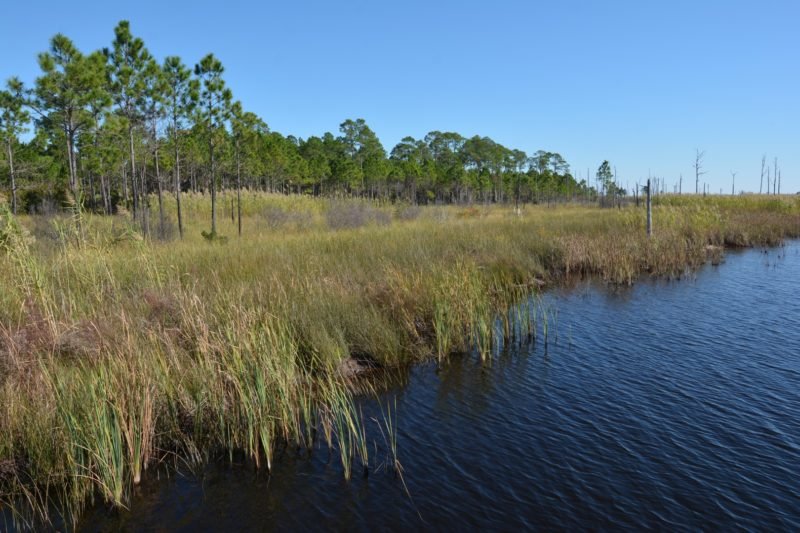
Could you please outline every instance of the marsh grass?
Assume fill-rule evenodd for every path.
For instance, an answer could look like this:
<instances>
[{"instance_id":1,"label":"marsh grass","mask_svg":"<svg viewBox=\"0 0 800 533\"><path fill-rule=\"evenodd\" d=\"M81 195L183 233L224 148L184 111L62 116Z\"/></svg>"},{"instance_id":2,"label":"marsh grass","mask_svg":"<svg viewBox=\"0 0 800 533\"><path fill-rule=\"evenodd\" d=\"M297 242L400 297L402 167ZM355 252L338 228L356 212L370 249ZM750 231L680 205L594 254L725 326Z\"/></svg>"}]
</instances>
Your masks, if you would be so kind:
<instances>
[{"instance_id":1,"label":"marsh grass","mask_svg":"<svg viewBox=\"0 0 800 533\"><path fill-rule=\"evenodd\" d=\"M487 364L497 342L523 342L541 334L546 344L556 313L534 297L540 286L576 277L597 276L613 284L631 284L643 274L678 278L708 260L710 247L772 245L800 234L800 205L795 198L661 198L654 207L655 234L647 239L643 210L578 207L525 207L519 215L509 207L456 207L404 208L337 201L347 224L331 223L332 204L326 200L246 193L244 197L244 236L211 243L200 234L207 225L208 199L188 194L184 202L185 239L171 242L140 239L126 216L101 217L78 213L43 219L0 213L0 445L0 498L23 528L60 518L74 526L85 506L98 501L121 507L129 502L131 489L159 461L200 464L219 453L244 453L257 467L271 469L278 448L292 444L311 451L321 441L337 456L346 478L369 470L370 457L364 421L353 395L372 388L361 380L357 386L337 370L351 357L385 370L431 358L444 362L451 353L475 350ZM396 423L390 420L387 430L397 470ZM236 225L221 216L219 233L236 236ZM173 206L166 202L167 217L174 217Z\"/></svg>"}]
</instances>

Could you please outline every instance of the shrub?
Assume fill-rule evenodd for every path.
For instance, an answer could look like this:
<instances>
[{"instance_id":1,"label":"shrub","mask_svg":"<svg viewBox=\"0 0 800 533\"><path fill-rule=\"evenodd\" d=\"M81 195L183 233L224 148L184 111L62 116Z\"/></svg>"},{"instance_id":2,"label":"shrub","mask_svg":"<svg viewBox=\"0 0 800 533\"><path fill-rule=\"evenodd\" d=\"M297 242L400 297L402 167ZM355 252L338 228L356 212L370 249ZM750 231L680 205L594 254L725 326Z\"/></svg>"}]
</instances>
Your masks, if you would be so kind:
<instances>
[{"instance_id":1,"label":"shrub","mask_svg":"<svg viewBox=\"0 0 800 533\"><path fill-rule=\"evenodd\" d=\"M396 214L397 219L406 221L413 220L417 219L421 214L422 210L419 206L411 205L406 205L408 206L403 206L397 209Z\"/></svg>"},{"instance_id":2,"label":"shrub","mask_svg":"<svg viewBox=\"0 0 800 533\"><path fill-rule=\"evenodd\" d=\"M349 202L335 201L330 203L325 215L328 226L332 229L352 229L364 226L371 223L379 225L389 225L391 222L391 217L385 212L374 208L365 203L357 202Z\"/></svg>"}]
</instances>

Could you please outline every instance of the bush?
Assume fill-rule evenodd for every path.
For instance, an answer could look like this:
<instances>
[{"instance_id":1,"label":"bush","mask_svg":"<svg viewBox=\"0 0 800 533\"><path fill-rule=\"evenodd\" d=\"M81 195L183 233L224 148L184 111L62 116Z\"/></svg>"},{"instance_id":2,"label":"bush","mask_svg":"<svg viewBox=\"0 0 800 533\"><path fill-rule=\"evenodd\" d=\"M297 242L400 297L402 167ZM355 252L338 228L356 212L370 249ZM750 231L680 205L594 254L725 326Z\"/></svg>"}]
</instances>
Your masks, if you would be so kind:
<instances>
[{"instance_id":1,"label":"bush","mask_svg":"<svg viewBox=\"0 0 800 533\"><path fill-rule=\"evenodd\" d=\"M13 216L8 205L4 203L0 203L0 251L8 250L13 251L19 244L27 245L32 243L35 239L30 234L28 230L20 224L16 217Z\"/></svg>"},{"instance_id":2,"label":"bush","mask_svg":"<svg viewBox=\"0 0 800 533\"><path fill-rule=\"evenodd\" d=\"M352 229L364 226L371 223L379 225L388 225L392 222L389 214L363 203L334 201L330 203L325 215L328 226L332 229Z\"/></svg>"},{"instance_id":3,"label":"bush","mask_svg":"<svg viewBox=\"0 0 800 533\"><path fill-rule=\"evenodd\" d=\"M66 190L62 188L51 189L43 187L37 188L29 188L20 190L18 197L19 201L18 208L18 212L26 212L30 214L48 215L52 215L63 210L63 207L68 204L68 195Z\"/></svg>"},{"instance_id":4,"label":"bush","mask_svg":"<svg viewBox=\"0 0 800 533\"><path fill-rule=\"evenodd\" d=\"M312 213L305 211L296 211L288 210L276 205L269 205L262 210L260 214L265 223L268 228L273 230L282 228L293 227L297 229L305 229L311 226L313 219Z\"/></svg>"},{"instance_id":5,"label":"bush","mask_svg":"<svg viewBox=\"0 0 800 533\"><path fill-rule=\"evenodd\" d=\"M396 218L400 220L405 220L405 221L417 219L421 214L422 210L419 206L411 205L406 205L398 208L396 214Z\"/></svg>"}]
</instances>

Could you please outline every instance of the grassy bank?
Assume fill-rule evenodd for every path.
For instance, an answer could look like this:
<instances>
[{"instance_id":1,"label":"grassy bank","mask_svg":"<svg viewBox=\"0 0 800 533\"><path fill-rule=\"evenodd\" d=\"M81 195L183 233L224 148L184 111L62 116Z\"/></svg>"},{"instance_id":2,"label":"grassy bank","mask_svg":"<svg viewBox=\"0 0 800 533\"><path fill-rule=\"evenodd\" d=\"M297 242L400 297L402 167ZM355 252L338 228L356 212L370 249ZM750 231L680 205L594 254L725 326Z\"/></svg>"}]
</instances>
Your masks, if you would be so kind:
<instances>
[{"instance_id":1,"label":"grassy bank","mask_svg":"<svg viewBox=\"0 0 800 533\"><path fill-rule=\"evenodd\" d=\"M488 353L498 313L507 325L512 318L507 311L542 284L593 274L611 283L632 283L643 274L677 277L710 259L718 260L723 246L773 245L800 234L800 201L792 197L661 197L654 208L655 233L646 239L643 208L526 207L519 216L509 207L443 207L379 206L358 202L246 194L242 238L229 214L231 196L223 196L220 227L225 242L206 242L200 231L208 228L208 200L199 196L185 198L186 239L169 240L176 233L172 222L152 233L168 240L140 239L126 217L3 218L0 228L0 499L45 518L56 501L70 523L94 500L125 506L132 486L158 461L201 461L219 451L242 451L258 464L269 468L276 445L290 443L308 447L320 439L340 453L345 475L370 459L343 362L392 367L472 348ZM168 221L174 219L171 202L165 206ZM154 202L152 228L160 226Z\"/></svg>"}]
</instances>

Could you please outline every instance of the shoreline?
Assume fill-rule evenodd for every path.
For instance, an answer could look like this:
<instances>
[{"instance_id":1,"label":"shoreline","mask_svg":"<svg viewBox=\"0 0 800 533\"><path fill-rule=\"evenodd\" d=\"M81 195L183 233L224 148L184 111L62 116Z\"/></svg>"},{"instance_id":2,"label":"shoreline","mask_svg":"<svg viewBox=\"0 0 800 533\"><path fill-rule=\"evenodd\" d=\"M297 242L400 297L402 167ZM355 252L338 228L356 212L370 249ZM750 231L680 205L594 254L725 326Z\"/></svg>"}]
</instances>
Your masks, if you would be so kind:
<instances>
[{"instance_id":1,"label":"shoreline","mask_svg":"<svg viewBox=\"0 0 800 533\"><path fill-rule=\"evenodd\" d=\"M693 198L682 205L656 206L656 237L650 241L641 235L643 212L632 208L616 211L582 207L529 207L523 217L510 216L503 207L488 208L476 218L463 218L457 206L446 211L448 218L401 221L343 231L311 230L256 237L218 246L195 241L165 245L134 241L110 244L108 220L87 220L88 242L42 251L36 243L24 244L0 261L0 272L20 282L0 298L19 314L1 317L0 363L7 372L0 384L3 420L0 424L0 460L15 462L0 479L8 488L3 500L27 496L41 519L47 520L49 497L38 479L61 479L66 522L75 524L86 504L94 498L122 507L145 470L172 449L188 461L204 462L212 449L241 450L261 468L271 465L273 448L279 441L307 445L319 437L338 452L347 478L356 463L370 462L352 394L335 369L351 356L370 357L380 366L411 365L426 358L445 359L451 352L474 346L482 353L491 345L497 313L508 332L509 310L541 280L557 285L571 276L597 275L607 283L631 284L642 275L673 277L708 261L708 246L762 246L800 235L800 206L786 199L786 211L772 211L752 199L731 208Z\"/></svg>"}]
</instances>

